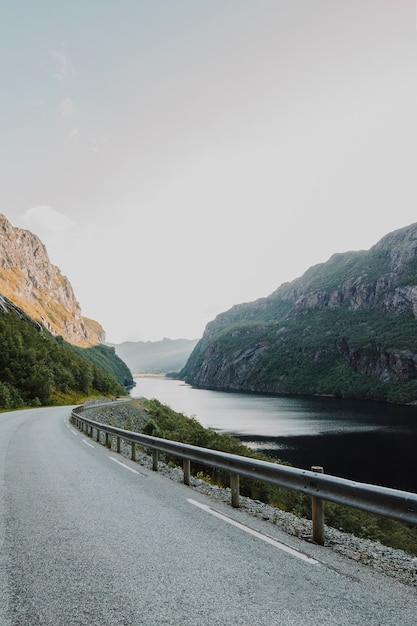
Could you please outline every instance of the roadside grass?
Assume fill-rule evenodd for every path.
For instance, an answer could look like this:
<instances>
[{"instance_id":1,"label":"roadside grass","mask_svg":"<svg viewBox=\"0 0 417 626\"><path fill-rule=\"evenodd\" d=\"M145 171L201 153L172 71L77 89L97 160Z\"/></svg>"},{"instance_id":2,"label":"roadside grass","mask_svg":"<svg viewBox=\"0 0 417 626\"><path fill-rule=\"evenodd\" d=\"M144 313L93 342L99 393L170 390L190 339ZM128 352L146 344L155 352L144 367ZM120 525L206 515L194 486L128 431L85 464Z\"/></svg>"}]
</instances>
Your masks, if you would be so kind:
<instances>
[{"instance_id":1,"label":"roadside grass","mask_svg":"<svg viewBox=\"0 0 417 626\"><path fill-rule=\"evenodd\" d=\"M155 399L137 399L109 407L91 406L94 413L93 419L129 430L184 443L217 450L242 456L288 465L286 462L274 460L263 454L253 451L235 437L203 427L196 419L175 411ZM325 523L329 526L361 538L373 540L385 545L417 556L417 528L398 522L330 502L325 502ZM254 500L258 500L284 511L290 512L300 518L311 519L311 498L297 492L272 485L258 480L240 477L240 494ZM191 474L211 484L224 488L230 488L230 473L197 463L191 462ZM160 457L169 465L182 468L182 460L166 454Z\"/></svg>"}]
</instances>

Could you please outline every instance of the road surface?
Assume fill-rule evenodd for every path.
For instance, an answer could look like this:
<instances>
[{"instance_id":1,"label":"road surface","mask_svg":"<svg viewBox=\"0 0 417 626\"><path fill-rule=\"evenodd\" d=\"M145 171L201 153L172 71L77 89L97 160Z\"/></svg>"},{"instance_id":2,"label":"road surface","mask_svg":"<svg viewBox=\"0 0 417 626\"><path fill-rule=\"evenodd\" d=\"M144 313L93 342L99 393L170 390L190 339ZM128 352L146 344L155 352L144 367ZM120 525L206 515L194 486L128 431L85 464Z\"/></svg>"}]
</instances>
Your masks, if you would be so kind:
<instances>
[{"instance_id":1,"label":"road surface","mask_svg":"<svg viewBox=\"0 0 417 626\"><path fill-rule=\"evenodd\" d=\"M27 410L0 414L0 626L104 626L108 625L231 626L398 625L414 624L417 613L417 591L358 563L343 558L326 549L286 535L273 526L268 526L268 536L262 534L262 521L148 470L88 439L69 424L70 408L58 408Z\"/></svg>"}]
</instances>

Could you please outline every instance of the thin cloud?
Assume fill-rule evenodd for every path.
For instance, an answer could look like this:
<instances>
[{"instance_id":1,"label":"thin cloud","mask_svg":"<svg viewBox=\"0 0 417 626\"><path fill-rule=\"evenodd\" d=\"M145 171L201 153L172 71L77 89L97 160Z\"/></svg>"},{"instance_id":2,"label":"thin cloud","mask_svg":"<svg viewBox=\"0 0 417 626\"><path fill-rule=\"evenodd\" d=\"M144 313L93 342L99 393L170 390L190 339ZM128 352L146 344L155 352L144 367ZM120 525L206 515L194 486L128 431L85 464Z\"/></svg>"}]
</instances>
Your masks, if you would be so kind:
<instances>
[{"instance_id":1,"label":"thin cloud","mask_svg":"<svg viewBox=\"0 0 417 626\"><path fill-rule=\"evenodd\" d=\"M71 231L74 226L74 222L65 215L45 205L37 205L27 209L21 217L21 223L25 225L27 229L32 230L32 229L37 230L47 231L51 233L62 233Z\"/></svg>"},{"instance_id":2,"label":"thin cloud","mask_svg":"<svg viewBox=\"0 0 417 626\"><path fill-rule=\"evenodd\" d=\"M59 81L64 82L72 78L76 78L76 71L74 67L70 61L67 56L57 51L49 50L50 54L59 62L58 70L54 72L54 75Z\"/></svg>"},{"instance_id":3,"label":"thin cloud","mask_svg":"<svg viewBox=\"0 0 417 626\"><path fill-rule=\"evenodd\" d=\"M90 139L90 148L92 153L95 154L101 154L102 150L109 142L109 136L105 136L100 139Z\"/></svg>"},{"instance_id":4,"label":"thin cloud","mask_svg":"<svg viewBox=\"0 0 417 626\"><path fill-rule=\"evenodd\" d=\"M45 100L41 99L37 99L37 100L32 101L31 106L36 109L44 109L48 108L48 104Z\"/></svg>"},{"instance_id":5,"label":"thin cloud","mask_svg":"<svg viewBox=\"0 0 417 626\"><path fill-rule=\"evenodd\" d=\"M64 118L72 117L74 113L74 103L72 99L71 98L67 98L63 100L62 100L60 104L60 108L61 114Z\"/></svg>"}]
</instances>

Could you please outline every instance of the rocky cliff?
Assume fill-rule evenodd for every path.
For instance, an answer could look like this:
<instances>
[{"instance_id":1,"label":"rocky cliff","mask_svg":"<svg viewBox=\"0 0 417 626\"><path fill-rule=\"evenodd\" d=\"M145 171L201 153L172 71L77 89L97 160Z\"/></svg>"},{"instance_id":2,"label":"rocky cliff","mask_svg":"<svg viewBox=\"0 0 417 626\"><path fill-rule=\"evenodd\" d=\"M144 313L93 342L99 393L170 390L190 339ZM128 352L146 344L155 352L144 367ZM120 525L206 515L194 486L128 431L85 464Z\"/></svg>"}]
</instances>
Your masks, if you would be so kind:
<instances>
[{"instance_id":1,"label":"rocky cliff","mask_svg":"<svg viewBox=\"0 0 417 626\"><path fill-rule=\"evenodd\" d=\"M321 264L312 268L302 277L291 284L277 290L275 294L294 303L297 308L309 308L319 310L327 307L336 308L345 306L352 310L380 310L384 312L410 313L417 317L417 223L387 235L368 251L334 254L326 264Z\"/></svg>"},{"instance_id":2,"label":"rocky cliff","mask_svg":"<svg viewBox=\"0 0 417 626\"><path fill-rule=\"evenodd\" d=\"M45 247L37 236L26 230L13 227L4 215L0 215L0 292L34 319L39 322L55 336L62 336L67 342L86 347L105 342L105 332L98 322L82 317L80 305L76 299L70 282L50 261Z\"/></svg>"},{"instance_id":3,"label":"rocky cliff","mask_svg":"<svg viewBox=\"0 0 417 626\"><path fill-rule=\"evenodd\" d=\"M350 252L334 255L325 263L312 267L301 277L290 283L283 284L271 295L251 303L237 305L208 324L201 340L196 346L180 376L191 384L206 388L273 393L325 394L393 401L415 401L417 395L417 223L387 235L368 251Z\"/></svg>"}]
</instances>

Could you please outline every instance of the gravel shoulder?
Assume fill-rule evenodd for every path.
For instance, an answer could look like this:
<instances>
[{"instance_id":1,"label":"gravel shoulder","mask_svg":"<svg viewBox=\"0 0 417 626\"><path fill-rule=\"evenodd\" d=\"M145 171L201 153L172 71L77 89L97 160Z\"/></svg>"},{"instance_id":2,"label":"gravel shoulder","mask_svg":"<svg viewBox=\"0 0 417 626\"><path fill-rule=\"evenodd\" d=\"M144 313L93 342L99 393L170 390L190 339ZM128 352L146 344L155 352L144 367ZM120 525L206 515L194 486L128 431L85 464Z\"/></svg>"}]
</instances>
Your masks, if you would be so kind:
<instances>
[{"instance_id":1,"label":"gravel shoulder","mask_svg":"<svg viewBox=\"0 0 417 626\"><path fill-rule=\"evenodd\" d=\"M325 525L326 547L337 553L392 577L401 582L417 588L417 558L401 550L394 549L373 541L359 538ZM311 521L303 519L256 500L241 496L240 507L249 514L275 525L286 533L311 543ZM127 401L104 406L97 404L90 404L85 409L86 416L90 419L120 427L126 428L140 432L147 418L147 413L138 403ZM191 487L199 492L226 503L230 503L230 490L215 486L195 477L191 477ZM168 478L177 482L183 482L183 472L181 468L173 467L159 461L157 470ZM152 469L152 458L137 449L136 462L147 468ZM130 458L130 446L122 444L121 454Z\"/></svg>"}]
</instances>

